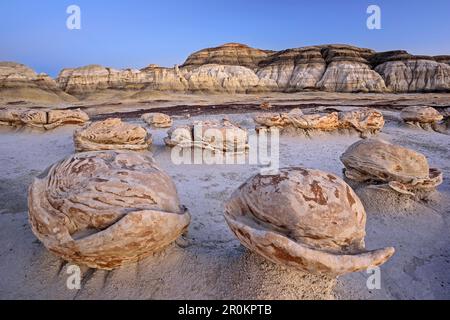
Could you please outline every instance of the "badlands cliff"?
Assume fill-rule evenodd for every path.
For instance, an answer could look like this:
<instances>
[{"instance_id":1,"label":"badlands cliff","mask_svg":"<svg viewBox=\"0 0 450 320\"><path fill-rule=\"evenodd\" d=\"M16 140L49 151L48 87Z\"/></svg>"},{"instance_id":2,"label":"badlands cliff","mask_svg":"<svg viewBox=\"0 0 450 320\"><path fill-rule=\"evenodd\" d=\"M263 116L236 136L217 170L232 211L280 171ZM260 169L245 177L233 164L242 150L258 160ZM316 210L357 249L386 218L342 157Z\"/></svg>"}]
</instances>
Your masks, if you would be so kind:
<instances>
[{"instance_id":1,"label":"badlands cliff","mask_svg":"<svg viewBox=\"0 0 450 320\"><path fill-rule=\"evenodd\" d=\"M23 88L32 89L26 94L57 98L67 100L73 97L84 98L95 93L111 90L118 90L128 92L156 92L161 91L178 92L226 93L285 92L297 92L306 91L394 93L431 92L450 92L450 56L414 56L405 51L394 51L378 53L373 50L346 45L331 45L313 46L276 51L262 50L235 43L230 43L218 47L201 50L190 55L182 65L169 68L150 65L142 69L130 69L118 70L98 65L91 65L79 68L62 70L55 81L46 75L38 75L32 70L22 65L13 63L0 63L0 91L2 95L9 90L18 90L24 92Z\"/></svg>"},{"instance_id":2,"label":"badlands cliff","mask_svg":"<svg viewBox=\"0 0 450 320\"><path fill-rule=\"evenodd\" d=\"M46 74L38 74L30 68L24 65L12 62L0 62L0 100L18 101L29 100L39 101L52 103L64 101L69 102L77 101L76 99L59 88L58 83Z\"/></svg>"}]
</instances>

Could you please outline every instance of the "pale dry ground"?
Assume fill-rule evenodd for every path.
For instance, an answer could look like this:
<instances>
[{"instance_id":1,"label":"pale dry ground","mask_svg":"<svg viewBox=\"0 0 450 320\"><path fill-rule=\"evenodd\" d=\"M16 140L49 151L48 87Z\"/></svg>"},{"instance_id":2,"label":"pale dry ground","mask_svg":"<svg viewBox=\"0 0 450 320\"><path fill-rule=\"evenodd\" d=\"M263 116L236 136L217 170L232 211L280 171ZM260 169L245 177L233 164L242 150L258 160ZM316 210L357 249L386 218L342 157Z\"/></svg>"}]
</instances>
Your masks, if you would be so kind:
<instances>
[{"instance_id":1,"label":"pale dry ground","mask_svg":"<svg viewBox=\"0 0 450 320\"><path fill-rule=\"evenodd\" d=\"M66 127L47 132L25 129L0 128L0 298L89 299L93 298L106 299L124 298L139 299L330 299L383 299L450 298L450 155L450 136L400 125L395 119L397 113L385 111L389 120L380 137L425 153L432 165L442 169L446 179L429 202L417 202L387 194L368 194L363 190L358 190L368 213L366 245L368 250L393 245L397 251L393 258L381 267L382 283L381 290L368 290L366 286L367 274L363 272L344 276L337 280L303 273L273 264L245 250L228 229L223 217L223 203L240 184L260 170L257 166L243 165L173 165L169 149L162 145L166 130L148 130L153 134L154 144L152 151L156 160L173 178L177 186L182 204L188 207L192 217L189 233L164 251L137 263L111 272L83 269L82 291L71 291L66 288L66 264L45 249L33 235L27 221L27 188L32 179L52 163L74 152L72 134L75 127ZM360 138L355 135L335 135L326 134L312 138L281 136L280 161L282 166L300 165L325 170L342 176L342 166L339 157L348 146ZM248 128L254 127L250 115L228 114L229 118ZM194 119L221 118L221 115L203 115ZM187 119L175 119L175 125L185 123ZM129 119L130 122L145 124L137 119Z\"/></svg>"}]
</instances>

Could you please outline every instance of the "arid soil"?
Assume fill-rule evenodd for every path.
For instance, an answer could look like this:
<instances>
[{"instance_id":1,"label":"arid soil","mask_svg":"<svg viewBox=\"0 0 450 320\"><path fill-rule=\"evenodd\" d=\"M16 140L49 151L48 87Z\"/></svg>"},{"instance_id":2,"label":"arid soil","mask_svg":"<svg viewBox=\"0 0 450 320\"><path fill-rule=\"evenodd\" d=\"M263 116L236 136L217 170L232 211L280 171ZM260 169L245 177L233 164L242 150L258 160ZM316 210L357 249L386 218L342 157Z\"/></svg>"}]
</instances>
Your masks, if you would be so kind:
<instances>
[{"instance_id":1,"label":"arid soil","mask_svg":"<svg viewBox=\"0 0 450 320\"><path fill-rule=\"evenodd\" d=\"M146 129L153 134L153 145L150 151L160 166L174 179L182 204L189 208L192 218L188 234L163 251L138 263L113 271L101 271L83 268L82 290L69 290L66 286L68 264L46 250L32 233L27 220L27 189L33 178L54 162L74 152L72 135L77 126L68 126L49 131L25 128L0 127L0 281L0 298L5 299L121 299L390 299L444 299L450 296L450 135L409 127L398 121L398 110L401 106L425 103L434 106L450 106L449 94L414 95L362 95L352 98L341 94L337 103L334 94L319 96L323 93L310 94L236 97L232 99L222 97L211 105L212 97L193 96L187 100L182 97L173 97L168 101L153 101L146 104L123 104L84 105L83 109L95 119L101 119L113 114L133 123L146 124L138 118L146 110L176 106L166 112L175 115L174 126L198 119L221 119L225 114L231 120L250 130L254 129L252 117L261 100L269 101L280 108L307 107L313 106L378 105L388 121L379 137L421 152L427 156L432 166L442 169L445 181L428 200L419 202L390 193L356 190L368 212L366 247L370 249L391 246L396 247L396 253L381 269L381 289L369 290L365 284L370 274L359 272L335 279L299 272L271 263L245 249L230 231L223 217L223 203L240 184L261 169L256 165L174 165L171 159L171 151L163 142L167 129ZM343 164L338 159L348 146L360 139L358 135L323 134L315 137L282 136L280 140L280 165L316 168L342 176Z\"/></svg>"}]
</instances>

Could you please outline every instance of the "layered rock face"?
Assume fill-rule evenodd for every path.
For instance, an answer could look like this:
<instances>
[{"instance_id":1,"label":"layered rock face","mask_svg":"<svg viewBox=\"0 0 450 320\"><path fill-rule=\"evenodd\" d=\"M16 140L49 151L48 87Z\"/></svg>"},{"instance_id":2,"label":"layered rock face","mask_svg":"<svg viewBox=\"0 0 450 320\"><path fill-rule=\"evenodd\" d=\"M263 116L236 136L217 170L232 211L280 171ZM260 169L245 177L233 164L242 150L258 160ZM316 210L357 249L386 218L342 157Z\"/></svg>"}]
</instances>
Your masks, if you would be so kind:
<instances>
[{"instance_id":1,"label":"layered rock face","mask_svg":"<svg viewBox=\"0 0 450 320\"><path fill-rule=\"evenodd\" d=\"M230 65L243 66L251 69L255 69L261 61L268 57L273 51L256 49L250 47L239 43L229 43L218 47L205 49L196 52L189 56L183 65L183 67L196 67L208 64Z\"/></svg>"},{"instance_id":2,"label":"layered rock face","mask_svg":"<svg viewBox=\"0 0 450 320\"><path fill-rule=\"evenodd\" d=\"M3 93L8 88L32 88L48 94L70 98L65 92L80 98L86 98L92 93L108 90L118 90L131 93L162 91L178 92L227 93L283 92L295 92L315 90L334 92L373 92L377 93L390 92L398 93L417 92L450 92L450 56L415 56L401 50L377 53L373 50L346 45L318 45L277 51L263 50L236 43L230 43L218 47L203 49L189 56L180 67L166 68L152 64L142 69L127 69L121 70L95 65L62 70L55 82L46 75L38 75L25 66L12 63L0 63L0 89Z\"/></svg>"},{"instance_id":3,"label":"layered rock face","mask_svg":"<svg viewBox=\"0 0 450 320\"><path fill-rule=\"evenodd\" d=\"M38 74L30 68L24 65L12 62L0 62L0 100L4 99L9 101L18 100L27 100L47 102L60 102L65 101L69 102L76 101L76 99L67 94L60 89L55 81L46 74Z\"/></svg>"},{"instance_id":4,"label":"layered rock face","mask_svg":"<svg viewBox=\"0 0 450 320\"><path fill-rule=\"evenodd\" d=\"M143 127L123 122L117 118L112 118L102 121L94 122L81 129L75 131L73 137L76 151L80 152L83 151L110 150L143 150L148 149L152 142L151 137Z\"/></svg>"},{"instance_id":5,"label":"layered rock face","mask_svg":"<svg viewBox=\"0 0 450 320\"><path fill-rule=\"evenodd\" d=\"M367 59L372 56L375 52L368 49L362 49L348 46L334 45L322 48L322 53L325 58L328 65L324 75L317 85L321 90L335 92L386 92L386 87L383 78L376 72L371 69Z\"/></svg>"},{"instance_id":6,"label":"layered rock face","mask_svg":"<svg viewBox=\"0 0 450 320\"><path fill-rule=\"evenodd\" d=\"M280 91L298 91L312 89L318 89L317 85L326 69L326 63L322 56L320 47L305 47L307 48L290 49L275 53L260 63L257 72L258 77L267 81L270 89Z\"/></svg>"},{"instance_id":7,"label":"layered rock face","mask_svg":"<svg viewBox=\"0 0 450 320\"><path fill-rule=\"evenodd\" d=\"M60 87L65 91L71 94L80 95L106 89L112 89L136 91L143 90L170 91L185 91L188 87L187 80L183 77L178 68L162 68L155 65L151 65L141 70L133 69L118 70L97 65L92 65L76 69L66 69L61 72L57 80Z\"/></svg>"},{"instance_id":8,"label":"layered rock face","mask_svg":"<svg viewBox=\"0 0 450 320\"><path fill-rule=\"evenodd\" d=\"M60 87L65 91L72 94L81 94L94 91L112 88L119 89L142 89L145 83L145 74L133 69L119 70L108 68L98 65L91 65L76 69L66 69L62 70L57 80Z\"/></svg>"},{"instance_id":9,"label":"layered rock face","mask_svg":"<svg viewBox=\"0 0 450 320\"><path fill-rule=\"evenodd\" d=\"M357 110L349 111L326 113L303 114L300 109L295 109L288 113L263 113L255 115L254 120L257 125L256 130L259 131L269 128L278 128L284 131L292 131L304 133L311 137L311 133L320 132L332 132L338 130L348 130L357 132L363 137L378 133L383 128L385 123L383 115L375 109L362 108Z\"/></svg>"},{"instance_id":10,"label":"layered rock face","mask_svg":"<svg viewBox=\"0 0 450 320\"><path fill-rule=\"evenodd\" d=\"M379 73L383 78L387 87L393 92L445 92L450 91L450 67L449 62L450 60L448 56L429 57L425 56L414 56L409 54L405 51L393 51L373 55L372 62L375 67L375 71Z\"/></svg>"},{"instance_id":11,"label":"layered rock face","mask_svg":"<svg viewBox=\"0 0 450 320\"><path fill-rule=\"evenodd\" d=\"M223 119L221 122L217 121L196 121L192 124L174 128L168 131L168 135L164 140L167 146L182 148L190 148L192 147L204 149L215 152L244 153L248 148L248 135L247 131L226 119Z\"/></svg>"}]
</instances>

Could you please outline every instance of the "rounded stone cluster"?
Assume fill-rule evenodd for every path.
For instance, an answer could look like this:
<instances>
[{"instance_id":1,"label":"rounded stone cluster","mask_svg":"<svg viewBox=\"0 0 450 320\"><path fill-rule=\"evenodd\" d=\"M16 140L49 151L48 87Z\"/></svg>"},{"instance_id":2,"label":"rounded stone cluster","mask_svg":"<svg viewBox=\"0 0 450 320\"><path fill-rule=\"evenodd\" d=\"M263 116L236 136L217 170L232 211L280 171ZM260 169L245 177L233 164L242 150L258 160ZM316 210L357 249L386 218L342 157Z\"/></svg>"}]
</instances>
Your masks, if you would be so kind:
<instances>
[{"instance_id":1,"label":"rounded stone cluster","mask_svg":"<svg viewBox=\"0 0 450 320\"><path fill-rule=\"evenodd\" d=\"M300 109L295 109L287 113L261 113L255 116L254 120L257 125L256 131L258 131L273 127L281 129L299 129L304 132L308 133L317 132L331 132L341 130L348 130L357 132L364 137L371 134L376 134L383 128L385 123L383 115L379 111L372 109L362 108L356 110L348 111L325 113L303 114Z\"/></svg>"},{"instance_id":2,"label":"rounded stone cluster","mask_svg":"<svg viewBox=\"0 0 450 320\"><path fill-rule=\"evenodd\" d=\"M406 122L411 122L409 123L419 124L434 123L442 120L443 116L435 109L433 107L419 106L412 106L401 109L400 117Z\"/></svg>"},{"instance_id":3,"label":"rounded stone cluster","mask_svg":"<svg viewBox=\"0 0 450 320\"><path fill-rule=\"evenodd\" d=\"M84 112L79 109L73 110L64 110L28 109L24 108L18 109L13 109L7 108L5 109L0 109L0 125L19 126L26 126L40 128L48 130L67 124L83 124L89 120L89 116Z\"/></svg>"}]
</instances>

